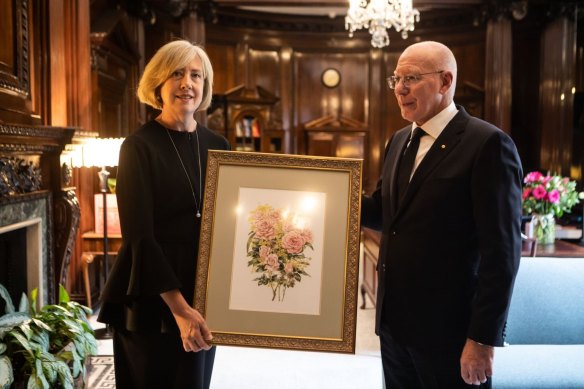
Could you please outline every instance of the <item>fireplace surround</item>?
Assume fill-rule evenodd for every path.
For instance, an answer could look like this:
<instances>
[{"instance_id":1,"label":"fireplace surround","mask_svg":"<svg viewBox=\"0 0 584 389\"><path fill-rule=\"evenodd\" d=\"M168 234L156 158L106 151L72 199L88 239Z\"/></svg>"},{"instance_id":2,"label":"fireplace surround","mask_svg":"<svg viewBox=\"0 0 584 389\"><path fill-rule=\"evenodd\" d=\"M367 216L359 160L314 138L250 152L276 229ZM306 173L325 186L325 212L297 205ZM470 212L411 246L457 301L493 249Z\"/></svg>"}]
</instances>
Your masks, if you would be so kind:
<instances>
[{"instance_id":1,"label":"fireplace surround","mask_svg":"<svg viewBox=\"0 0 584 389\"><path fill-rule=\"evenodd\" d=\"M22 292L29 294L34 287L39 289L39 302L45 304L57 302L58 284L66 285L69 264L71 260L72 249L79 224L80 211L75 192L63 178L68 176L65 168L60 165L60 155L66 144L71 143L75 128L8 124L0 122L0 234L24 229L26 242L23 254L14 254L15 258L0 258L10 262L11 269L21 263L26 269L26 290L11 290L11 295L18 295ZM2 255L9 257L11 242L2 243L9 248Z\"/></svg>"}]
</instances>

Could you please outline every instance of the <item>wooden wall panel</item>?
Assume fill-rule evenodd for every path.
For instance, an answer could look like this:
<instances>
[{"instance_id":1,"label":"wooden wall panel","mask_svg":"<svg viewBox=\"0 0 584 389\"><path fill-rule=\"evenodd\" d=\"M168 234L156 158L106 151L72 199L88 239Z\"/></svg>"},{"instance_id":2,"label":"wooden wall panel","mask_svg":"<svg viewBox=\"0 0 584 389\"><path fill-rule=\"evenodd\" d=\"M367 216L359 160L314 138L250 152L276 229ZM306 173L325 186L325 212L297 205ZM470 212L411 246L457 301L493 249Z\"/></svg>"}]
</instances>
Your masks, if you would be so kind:
<instances>
[{"instance_id":1,"label":"wooden wall panel","mask_svg":"<svg viewBox=\"0 0 584 389\"><path fill-rule=\"evenodd\" d=\"M205 48L211 61L214 71L214 86L213 91L214 93L223 94L228 90L236 86L235 81L235 47L228 45L220 45L209 43L208 42Z\"/></svg>"},{"instance_id":2,"label":"wooden wall panel","mask_svg":"<svg viewBox=\"0 0 584 389\"><path fill-rule=\"evenodd\" d=\"M280 96L280 60L278 51L274 50L261 50L251 48L248 53L250 78L253 82L252 87L260 86L277 96Z\"/></svg>"},{"instance_id":3,"label":"wooden wall panel","mask_svg":"<svg viewBox=\"0 0 584 389\"><path fill-rule=\"evenodd\" d=\"M43 118L41 92L41 82L40 71L42 67L43 57L41 53L41 36L45 35L41 30L42 25L40 21L45 15L43 4L38 5L24 0L11 1L5 0L0 2L0 39L0 120L9 123L36 124L43 124Z\"/></svg>"},{"instance_id":4,"label":"wooden wall panel","mask_svg":"<svg viewBox=\"0 0 584 389\"><path fill-rule=\"evenodd\" d=\"M369 87L369 78L370 74L368 53L323 54L308 52L295 52L294 57L294 89L296 113L293 125L297 126L320 117L329 116L337 117L341 115L365 123L368 119ZM341 80L337 87L329 88L324 85L321 80L323 71L329 68L334 68L340 72Z\"/></svg>"},{"instance_id":5,"label":"wooden wall panel","mask_svg":"<svg viewBox=\"0 0 584 389\"><path fill-rule=\"evenodd\" d=\"M59 55L50 55L50 101L51 99L50 121L52 125L63 126L67 124L68 117L67 106L67 73L62 70L67 68L66 60L65 23L61 22L65 20L65 7L64 0L55 0L49 2L49 15L50 19L56 21L49 24L49 33L50 39L49 43L51 52L61 54Z\"/></svg>"},{"instance_id":6,"label":"wooden wall panel","mask_svg":"<svg viewBox=\"0 0 584 389\"><path fill-rule=\"evenodd\" d=\"M546 170L569 176L572 159L573 119L573 106L574 96L571 90L575 84L575 23L566 17L561 17L550 23L544 31L542 39L542 52L546 55L541 57L540 68L541 75L540 88L540 98L541 142L540 167Z\"/></svg>"},{"instance_id":7,"label":"wooden wall panel","mask_svg":"<svg viewBox=\"0 0 584 389\"><path fill-rule=\"evenodd\" d=\"M485 90L484 113L484 119L498 127L509 134L511 129L512 77L512 24L509 18L501 17L488 22L487 31L486 54L485 68L486 74Z\"/></svg>"}]
</instances>

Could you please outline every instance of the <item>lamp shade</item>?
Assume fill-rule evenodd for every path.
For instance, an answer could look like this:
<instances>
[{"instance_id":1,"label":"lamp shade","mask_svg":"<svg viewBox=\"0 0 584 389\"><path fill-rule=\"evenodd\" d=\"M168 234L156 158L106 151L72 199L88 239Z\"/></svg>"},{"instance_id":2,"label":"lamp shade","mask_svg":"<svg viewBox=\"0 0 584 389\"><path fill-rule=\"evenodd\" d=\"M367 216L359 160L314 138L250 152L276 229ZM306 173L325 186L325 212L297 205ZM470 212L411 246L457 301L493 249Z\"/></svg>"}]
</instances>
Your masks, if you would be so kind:
<instances>
[{"instance_id":1,"label":"lamp shade","mask_svg":"<svg viewBox=\"0 0 584 389\"><path fill-rule=\"evenodd\" d=\"M124 138L91 138L84 143L82 149L82 162L81 166L87 167L98 166L96 167L117 166L119 156L120 148Z\"/></svg>"}]
</instances>

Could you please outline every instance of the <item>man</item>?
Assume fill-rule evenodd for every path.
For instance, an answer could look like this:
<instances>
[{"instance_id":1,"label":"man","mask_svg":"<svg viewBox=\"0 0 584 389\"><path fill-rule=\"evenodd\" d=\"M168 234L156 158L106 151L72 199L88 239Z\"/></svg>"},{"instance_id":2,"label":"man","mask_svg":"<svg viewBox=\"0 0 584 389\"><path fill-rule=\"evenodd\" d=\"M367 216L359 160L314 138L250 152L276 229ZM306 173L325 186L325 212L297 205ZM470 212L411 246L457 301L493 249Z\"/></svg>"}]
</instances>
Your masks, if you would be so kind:
<instances>
[{"instance_id":1,"label":"man","mask_svg":"<svg viewBox=\"0 0 584 389\"><path fill-rule=\"evenodd\" d=\"M477 386L489 388L493 370L494 346L502 346L507 313L520 257L521 189L522 172L520 160L512 140L495 126L471 116L453 102L457 76L457 65L453 53L443 44L428 41L411 45L401 54L393 76L388 78L389 87L394 90L403 118L413 123L394 134L387 146L381 178L372 197L363 197L362 225L382 231L378 268L376 331L380 337L382 358L386 387L410 389L419 388L453 389Z\"/></svg>"}]
</instances>

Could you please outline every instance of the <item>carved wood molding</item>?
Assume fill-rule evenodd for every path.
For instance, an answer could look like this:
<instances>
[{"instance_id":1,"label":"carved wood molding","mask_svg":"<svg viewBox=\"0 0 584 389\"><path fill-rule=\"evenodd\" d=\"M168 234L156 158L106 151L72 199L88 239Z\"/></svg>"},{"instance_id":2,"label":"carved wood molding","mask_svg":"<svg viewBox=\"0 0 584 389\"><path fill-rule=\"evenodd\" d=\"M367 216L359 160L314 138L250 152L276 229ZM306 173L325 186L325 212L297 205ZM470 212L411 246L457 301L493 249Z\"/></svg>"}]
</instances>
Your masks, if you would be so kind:
<instances>
[{"instance_id":1,"label":"carved wood molding","mask_svg":"<svg viewBox=\"0 0 584 389\"><path fill-rule=\"evenodd\" d=\"M28 16L29 8L27 0L14 1L15 7L15 24L13 30L15 37L15 43L18 48L16 58L16 68L13 73L8 73L4 71L0 71L0 89L4 89L10 93L25 97L29 96L30 90L30 76L29 72L30 68L29 53L29 25Z\"/></svg>"},{"instance_id":2,"label":"carved wood molding","mask_svg":"<svg viewBox=\"0 0 584 389\"><path fill-rule=\"evenodd\" d=\"M65 144L71 142L75 129L71 128L42 126L30 126L11 124L0 123L0 151L21 152L48 152L61 151Z\"/></svg>"},{"instance_id":3,"label":"carved wood molding","mask_svg":"<svg viewBox=\"0 0 584 389\"><path fill-rule=\"evenodd\" d=\"M80 220L80 208L78 200L73 189L68 189L61 192L55 200L55 211L54 215L55 231L55 250L56 254L55 263L55 267L56 283L66 286L71 259L76 236Z\"/></svg>"},{"instance_id":4,"label":"carved wood molding","mask_svg":"<svg viewBox=\"0 0 584 389\"><path fill-rule=\"evenodd\" d=\"M38 191L41 187L42 179L40 169L38 166L33 165L33 163L20 158L10 157L0 157L0 197L5 197L13 195Z\"/></svg>"}]
</instances>

